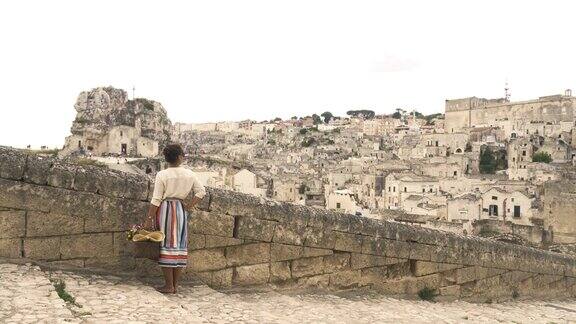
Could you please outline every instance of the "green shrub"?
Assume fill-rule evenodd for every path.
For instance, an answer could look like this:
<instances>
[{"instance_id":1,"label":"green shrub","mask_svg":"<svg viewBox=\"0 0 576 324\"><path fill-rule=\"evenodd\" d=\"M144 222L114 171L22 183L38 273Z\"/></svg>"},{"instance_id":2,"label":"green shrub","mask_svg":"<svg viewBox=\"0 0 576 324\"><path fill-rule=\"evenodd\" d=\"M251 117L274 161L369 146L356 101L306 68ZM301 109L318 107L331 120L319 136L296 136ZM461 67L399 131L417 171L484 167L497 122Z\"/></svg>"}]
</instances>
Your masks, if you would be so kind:
<instances>
[{"instance_id":1,"label":"green shrub","mask_svg":"<svg viewBox=\"0 0 576 324\"><path fill-rule=\"evenodd\" d=\"M428 287L423 287L418 293L418 295L421 300L430 301L434 301L434 299L437 295L435 292L435 290Z\"/></svg>"},{"instance_id":2,"label":"green shrub","mask_svg":"<svg viewBox=\"0 0 576 324\"><path fill-rule=\"evenodd\" d=\"M64 281L59 279L60 280L50 279L58 295L61 299L67 303L73 304L74 305L78 307L83 307L77 303L76 304L75 298L71 295L65 290L66 286Z\"/></svg>"},{"instance_id":3,"label":"green shrub","mask_svg":"<svg viewBox=\"0 0 576 324\"><path fill-rule=\"evenodd\" d=\"M546 152L537 152L537 153L533 155L532 161L535 162L539 162L548 163L552 162L552 158L550 154Z\"/></svg>"},{"instance_id":4,"label":"green shrub","mask_svg":"<svg viewBox=\"0 0 576 324\"><path fill-rule=\"evenodd\" d=\"M496 167L496 159L494 154L490 148L488 147L482 153L481 152L479 165L480 173L485 174L491 174L495 173Z\"/></svg>"}]
</instances>

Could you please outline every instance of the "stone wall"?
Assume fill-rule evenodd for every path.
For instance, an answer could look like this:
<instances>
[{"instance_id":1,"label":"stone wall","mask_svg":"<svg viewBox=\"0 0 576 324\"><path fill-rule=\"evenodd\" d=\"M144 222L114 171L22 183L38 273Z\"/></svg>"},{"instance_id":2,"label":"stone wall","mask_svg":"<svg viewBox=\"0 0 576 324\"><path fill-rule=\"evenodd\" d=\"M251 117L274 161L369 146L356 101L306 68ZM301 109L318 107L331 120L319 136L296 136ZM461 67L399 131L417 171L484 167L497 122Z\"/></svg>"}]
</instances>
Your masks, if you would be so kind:
<instances>
[{"instance_id":1,"label":"stone wall","mask_svg":"<svg viewBox=\"0 0 576 324\"><path fill-rule=\"evenodd\" d=\"M285 203L280 203L234 192L209 188L209 194L191 214L189 240L189 263L185 276L198 276L213 287L249 286L269 283L277 287L316 287L336 290L363 287L391 294L414 295L424 288L432 289L444 298L491 299L547 296L551 298L576 294L576 258L478 238L467 238L453 234L391 222L371 219ZM57 264L70 264L82 267L132 270L142 274L160 274L153 261L133 257L132 244L126 241L124 232L129 225L142 219L147 209L152 184L147 177L124 174L97 167L77 166L0 147L0 258L29 258Z\"/></svg>"}]
</instances>

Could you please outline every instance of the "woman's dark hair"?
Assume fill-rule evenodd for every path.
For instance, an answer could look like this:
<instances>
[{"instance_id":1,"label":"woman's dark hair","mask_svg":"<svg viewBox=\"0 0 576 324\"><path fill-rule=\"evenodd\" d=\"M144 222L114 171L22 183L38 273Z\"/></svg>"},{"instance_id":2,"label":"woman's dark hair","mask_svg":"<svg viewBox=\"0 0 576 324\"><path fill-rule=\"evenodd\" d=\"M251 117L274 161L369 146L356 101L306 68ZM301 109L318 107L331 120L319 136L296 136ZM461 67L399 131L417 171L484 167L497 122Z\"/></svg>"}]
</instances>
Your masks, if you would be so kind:
<instances>
[{"instance_id":1,"label":"woman's dark hair","mask_svg":"<svg viewBox=\"0 0 576 324\"><path fill-rule=\"evenodd\" d=\"M178 144L168 144L163 150L163 154L165 158L165 160L169 163L173 163L177 162L179 156L183 156L184 154L182 147Z\"/></svg>"}]
</instances>

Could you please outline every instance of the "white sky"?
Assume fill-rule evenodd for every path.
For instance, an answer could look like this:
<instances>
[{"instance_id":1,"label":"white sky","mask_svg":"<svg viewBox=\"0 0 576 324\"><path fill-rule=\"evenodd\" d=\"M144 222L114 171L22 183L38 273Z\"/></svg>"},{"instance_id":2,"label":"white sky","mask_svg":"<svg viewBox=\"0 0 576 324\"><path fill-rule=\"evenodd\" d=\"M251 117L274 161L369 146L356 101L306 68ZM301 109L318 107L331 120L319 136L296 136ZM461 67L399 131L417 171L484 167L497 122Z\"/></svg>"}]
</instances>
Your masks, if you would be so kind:
<instances>
[{"instance_id":1,"label":"white sky","mask_svg":"<svg viewBox=\"0 0 576 324\"><path fill-rule=\"evenodd\" d=\"M513 100L529 99L544 95L562 93L565 88L576 88L576 50L574 44L576 2L572 1L294 1L142 1L35 1L0 1L0 145L23 146L27 144L61 146L75 116L73 105L80 91L109 85L127 90L136 85L136 96L161 101L173 122L199 122L301 116L328 111L341 116L349 109L371 109L379 113L392 113L396 107L413 108L425 113L443 112L445 99L471 96L502 97L505 80L509 81Z\"/></svg>"}]
</instances>

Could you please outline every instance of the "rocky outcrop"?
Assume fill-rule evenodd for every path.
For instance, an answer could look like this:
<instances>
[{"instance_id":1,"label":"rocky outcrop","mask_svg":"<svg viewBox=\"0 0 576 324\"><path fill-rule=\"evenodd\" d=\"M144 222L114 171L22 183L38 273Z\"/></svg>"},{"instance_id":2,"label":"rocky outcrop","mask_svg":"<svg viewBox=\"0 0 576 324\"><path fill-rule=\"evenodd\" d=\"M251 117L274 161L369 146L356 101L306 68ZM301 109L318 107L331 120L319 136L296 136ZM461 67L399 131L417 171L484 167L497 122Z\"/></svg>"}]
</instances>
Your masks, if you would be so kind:
<instances>
[{"instance_id":1,"label":"rocky outcrop","mask_svg":"<svg viewBox=\"0 0 576 324\"><path fill-rule=\"evenodd\" d=\"M77 145L76 141L80 139L81 143L89 140L97 151L96 146L101 146L99 142L107 141L106 137L114 127L125 126L134 128L135 132L129 132L131 137L143 137L157 142L160 147L164 146L170 139L172 125L163 106L158 102L142 98L129 100L126 91L110 87L100 87L91 90L81 92L74 106L77 114L71 128L72 135L68 138L64 156L84 145Z\"/></svg>"},{"instance_id":2,"label":"rocky outcrop","mask_svg":"<svg viewBox=\"0 0 576 324\"><path fill-rule=\"evenodd\" d=\"M355 288L373 289L393 295L415 295L426 290L445 298L460 298L478 300L494 300L521 297L576 297L576 257L474 237L467 237L403 224L278 202L230 191L208 188L208 193L189 220L189 265L183 276L200 278L213 287L247 286L269 284L279 287L318 287L337 290ZM57 264L68 264L82 267L133 270L140 274L161 274L153 261L134 257L133 243L127 242L124 231L132 224L142 220L149 205L152 183L147 176L125 174L97 167L83 167L0 147L0 258L29 258Z\"/></svg>"}]
</instances>

